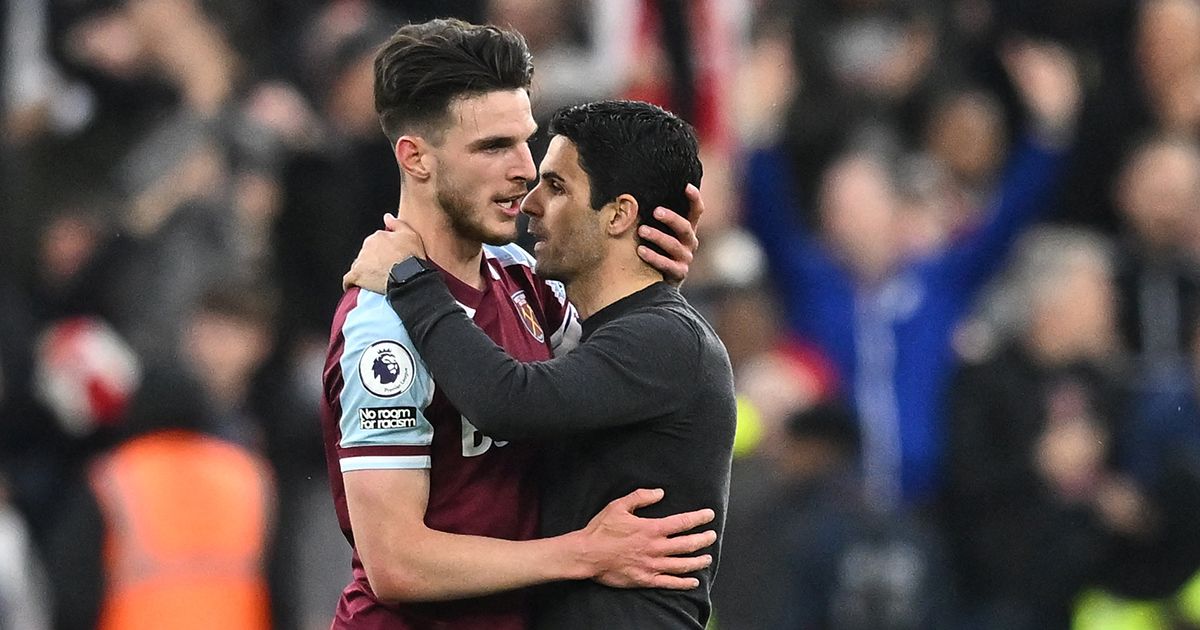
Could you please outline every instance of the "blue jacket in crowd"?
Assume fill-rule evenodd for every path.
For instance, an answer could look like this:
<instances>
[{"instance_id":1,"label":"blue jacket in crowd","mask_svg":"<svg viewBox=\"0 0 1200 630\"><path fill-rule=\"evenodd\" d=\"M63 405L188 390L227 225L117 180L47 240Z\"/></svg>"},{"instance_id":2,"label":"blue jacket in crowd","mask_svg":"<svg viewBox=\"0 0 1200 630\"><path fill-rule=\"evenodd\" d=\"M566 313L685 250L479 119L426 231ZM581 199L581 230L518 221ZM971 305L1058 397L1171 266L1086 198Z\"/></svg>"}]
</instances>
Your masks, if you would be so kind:
<instances>
[{"instance_id":1,"label":"blue jacket in crowd","mask_svg":"<svg viewBox=\"0 0 1200 630\"><path fill-rule=\"evenodd\" d=\"M869 496L883 507L917 503L932 499L939 486L944 439L942 417L944 390L954 367L952 334L977 294L1001 266L1016 237L1048 206L1066 153L1028 138L1015 145L983 223L934 255L904 261L884 281L868 285L857 280L826 243L801 227L788 154L781 146L755 151L748 157L746 225L764 246L791 330L820 347L836 365L845 395L854 403L862 424L863 467Z\"/></svg>"}]
</instances>

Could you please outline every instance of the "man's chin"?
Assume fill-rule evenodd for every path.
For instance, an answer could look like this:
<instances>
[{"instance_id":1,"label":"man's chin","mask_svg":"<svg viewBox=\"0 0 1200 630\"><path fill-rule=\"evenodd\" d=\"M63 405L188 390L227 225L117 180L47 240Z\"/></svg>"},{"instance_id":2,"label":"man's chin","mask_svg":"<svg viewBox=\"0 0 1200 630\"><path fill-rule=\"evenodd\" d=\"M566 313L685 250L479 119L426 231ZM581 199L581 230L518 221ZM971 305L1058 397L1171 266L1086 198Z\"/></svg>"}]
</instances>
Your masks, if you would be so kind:
<instances>
[{"instance_id":1,"label":"man's chin","mask_svg":"<svg viewBox=\"0 0 1200 630\"><path fill-rule=\"evenodd\" d=\"M544 280L553 280L565 283L568 279L561 269L557 267L552 263L548 264L544 263L542 259L537 259L535 271L540 278Z\"/></svg>"},{"instance_id":2,"label":"man's chin","mask_svg":"<svg viewBox=\"0 0 1200 630\"><path fill-rule=\"evenodd\" d=\"M498 235L492 236L490 235L486 238L482 239L482 242L487 245L496 246L502 246L512 244L516 239L516 233L509 235Z\"/></svg>"},{"instance_id":3,"label":"man's chin","mask_svg":"<svg viewBox=\"0 0 1200 630\"><path fill-rule=\"evenodd\" d=\"M518 235L516 221L504 227L487 231L480 240L487 245L498 246L508 245L516 241Z\"/></svg>"}]
</instances>

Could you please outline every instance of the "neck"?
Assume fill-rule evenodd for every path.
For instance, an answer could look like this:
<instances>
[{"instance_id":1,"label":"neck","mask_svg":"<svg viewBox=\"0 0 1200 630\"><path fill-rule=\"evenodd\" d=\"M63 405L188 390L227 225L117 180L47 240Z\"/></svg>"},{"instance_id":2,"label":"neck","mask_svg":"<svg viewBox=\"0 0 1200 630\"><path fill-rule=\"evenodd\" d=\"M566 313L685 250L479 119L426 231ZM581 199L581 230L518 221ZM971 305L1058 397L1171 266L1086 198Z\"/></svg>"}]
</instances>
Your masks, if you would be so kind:
<instances>
[{"instance_id":1,"label":"neck","mask_svg":"<svg viewBox=\"0 0 1200 630\"><path fill-rule=\"evenodd\" d=\"M431 200L425 200L415 196L401 193L398 217L410 225L422 239L428 259L434 262L444 270L468 285L481 289L484 285L484 279L481 272L482 246L480 242L457 236L444 212Z\"/></svg>"},{"instance_id":2,"label":"neck","mask_svg":"<svg viewBox=\"0 0 1200 630\"><path fill-rule=\"evenodd\" d=\"M564 283L569 299L578 312L581 320L585 320L592 315L619 300L663 280L662 275L648 267L639 259L632 261L608 256L592 269Z\"/></svg>"}]
</instances>

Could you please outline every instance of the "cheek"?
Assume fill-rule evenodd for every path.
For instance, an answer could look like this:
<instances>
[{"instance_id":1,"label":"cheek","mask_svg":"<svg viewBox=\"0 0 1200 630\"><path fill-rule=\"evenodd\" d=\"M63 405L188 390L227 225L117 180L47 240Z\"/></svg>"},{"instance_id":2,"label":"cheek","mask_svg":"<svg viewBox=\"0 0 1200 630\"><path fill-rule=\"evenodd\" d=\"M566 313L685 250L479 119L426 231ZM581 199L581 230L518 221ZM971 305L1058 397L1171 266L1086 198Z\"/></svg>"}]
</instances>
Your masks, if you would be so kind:
<instances>
[{"instance_id":1,"label":"cheek","mask_svg":"<svg viewBox=\"0 0 1200 630\"><path fill-rule=\"evenodd\" d=\"M565 198L557 198L554 210L555 220L551 227L557 231L563 241L576 241L581 237L581 233L586 229L586 224L576 204Z\"/></svg>"},{"instance_id":2,"label":"cheek","mask_svg":"<svg viewBox=\"0 0 1200 630\"><path fill-rule=\"evenodd\" d=\"M450 160L442 162L440 176L440 181L443 188L453 190L461 196L473 195L479 189L479 184L486 176L484 171L474 160L467 159L459 161Z\"/></svg>"}]
</instances>

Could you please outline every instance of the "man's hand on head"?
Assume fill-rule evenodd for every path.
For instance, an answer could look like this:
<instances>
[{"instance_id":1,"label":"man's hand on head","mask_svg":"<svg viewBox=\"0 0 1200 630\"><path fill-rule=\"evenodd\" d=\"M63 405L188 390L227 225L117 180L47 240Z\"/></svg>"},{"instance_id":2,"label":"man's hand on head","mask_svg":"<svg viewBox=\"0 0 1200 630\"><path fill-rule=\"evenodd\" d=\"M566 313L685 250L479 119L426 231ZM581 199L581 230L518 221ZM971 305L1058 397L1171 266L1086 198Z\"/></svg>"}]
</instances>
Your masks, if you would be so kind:
<instances>
[{"instance_id":1,"label":"man's hand on head","mask_svg":"<svg viewBox=\"0 0 1200 630\"><path fill-rule=\"evenodd\" d=\"M700 218L704 211L704 204L698 188L689 184L686 190L690 205L689 217L685 218L677 213L662 207L655 208L654 216L675 233L676 237L646 225L638 227L638 236L660 247L668 256L662 255L645 245L638 245L638 254L647 263L663 274L665 280L676 287L680 286L686 278L695 252L699 246L696 230Z\"/></svg>"},{"instance_id":2,"label":"man's hand on head","mask_svg":"<svg viewBox=\"0 0 1200 630\"><path fill-rule=\"evenodd\" d=\"M659 518L642 518L635 515L634 511L660 501L664 495L662 490L640 489L611 502L589 522L588 526L575 534L582 537L581 546L591 568L591 579L607 586L618 588L655 588L681 590L698 588L699 579L685 575L707 568L712 562L712 555L687 556L715 543L717 534L712 530L689 534L683 533L710 522L716 517L712 509L705 509Z\"/></svg>"},{"instance_id":3,"label":"man's hand on head","mask_svg":"<svg viewBox=\"0 0 1200 630\"><path fill-rule=\"evenodd\" d=\"M408 224L388 213L384 218L385 230L378 230L366 238L361 249L349 270L343 277L343 290L356 286L380 294L385 294L388 274L393 265L411 256L427 258L422 239Z\"/></svg>"}]
</instances>

